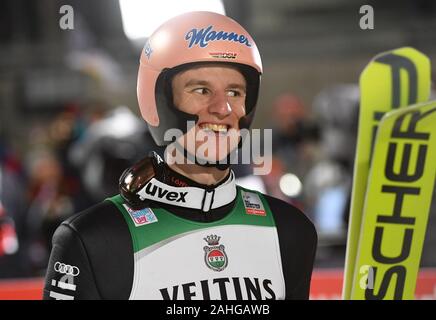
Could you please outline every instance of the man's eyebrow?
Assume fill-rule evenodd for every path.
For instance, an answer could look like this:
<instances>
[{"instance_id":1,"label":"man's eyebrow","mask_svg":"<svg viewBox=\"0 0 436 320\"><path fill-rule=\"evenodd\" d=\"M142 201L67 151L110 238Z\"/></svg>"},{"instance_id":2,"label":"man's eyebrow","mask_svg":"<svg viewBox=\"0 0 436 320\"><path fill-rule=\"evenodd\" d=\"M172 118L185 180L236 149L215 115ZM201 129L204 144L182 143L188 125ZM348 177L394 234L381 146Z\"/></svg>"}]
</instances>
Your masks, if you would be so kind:
<instances>
[{"instance_id":1,"label":"man's eyebrow","mask_svg":"<svg viewBox=\"0 0 436 320\"><path fill-rule=\"evenodd\" d=\"M196 85L202 86L206 86L210 85L210 82L205 80L197 79L191 79L185 84L185 88L193 86L198 86ZM246 85L241 83L232 83L228 85L227 84L227 88L238 89L245 91L246 91Z\"/></svg>"},{"instance_id":2,"label":"man's eyebrow","mask_svg":"<svg viewBox=\"0 0 436 320\"><path fill-rule=\"evenodd\" d=\"M234 83L230 84L226 87L234 89L239 89L245 91L246 91L246 86L245 84L237 83Z\"/></svg>"},{"instance_id":3,"label":"man's eyebrow","mask_svg":"<svg viewBox=\"0 0 436 320\"><path fill-rule=\"evenodd\" d=\"M188 81L185 85L185 87L188 87L198 85L206 86L209 85L209 82L204 80L196 79L192 79Z\"/></svg>"}]
</instances>

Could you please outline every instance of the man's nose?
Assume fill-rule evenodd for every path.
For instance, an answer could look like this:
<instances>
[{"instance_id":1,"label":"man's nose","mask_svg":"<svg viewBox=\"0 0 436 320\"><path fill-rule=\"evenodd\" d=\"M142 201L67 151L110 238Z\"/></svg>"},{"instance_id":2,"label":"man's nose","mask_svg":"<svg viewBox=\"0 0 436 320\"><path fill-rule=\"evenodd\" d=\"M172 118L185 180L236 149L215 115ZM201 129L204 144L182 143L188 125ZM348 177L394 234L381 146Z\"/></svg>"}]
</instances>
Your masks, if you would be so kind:
<instances>
[{"instance_id":1,"label":"man's nose","mask_svg":"<svg viewBox=\"0 0 436 320\"><path fill-rule=\"evenodd\" d=\"M231 114L232 110L232 108L230 104L226 95L224 94L214 94L209 104L208 108L209 112L218 116L219 117L225 117Z\"/></svg>"}]
</instances>

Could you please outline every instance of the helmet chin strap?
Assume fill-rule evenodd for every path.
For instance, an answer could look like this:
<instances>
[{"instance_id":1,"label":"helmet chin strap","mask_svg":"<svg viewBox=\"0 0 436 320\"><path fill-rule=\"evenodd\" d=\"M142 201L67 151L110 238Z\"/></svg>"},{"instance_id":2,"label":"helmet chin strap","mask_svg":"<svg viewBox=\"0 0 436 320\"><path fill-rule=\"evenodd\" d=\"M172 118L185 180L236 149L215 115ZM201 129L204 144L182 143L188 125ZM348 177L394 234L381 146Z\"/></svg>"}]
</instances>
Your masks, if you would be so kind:
<instances>
[{"instance_id":1,"label":"helmet chin strap","mask_svg":"<svg viewBox=\"0 0 436 320\"><path fill-rule=\"evenodd\" d=\"M223 164L221 161L223 160L211 162L203 158L194 155L181 145L177 140L173 142L175 147L177 151L183 154L184 158L197 165L205 167L213 167L223 171L229 168L235 158L237 158L238 153L237 152L241 143L241 138L239 143L238 148L236 148L227 155Z\"/></svg>"}]
</instances>

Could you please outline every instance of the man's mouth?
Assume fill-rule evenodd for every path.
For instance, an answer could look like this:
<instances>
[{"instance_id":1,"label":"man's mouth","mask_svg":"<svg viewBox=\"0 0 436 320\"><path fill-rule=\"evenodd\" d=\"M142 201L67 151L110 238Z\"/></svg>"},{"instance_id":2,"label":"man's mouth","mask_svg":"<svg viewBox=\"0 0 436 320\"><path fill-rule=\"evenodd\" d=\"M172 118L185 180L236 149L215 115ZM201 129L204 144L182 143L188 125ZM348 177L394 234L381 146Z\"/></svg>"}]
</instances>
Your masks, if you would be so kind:
<instances>
[{"instance_id":1,"label":"man's mouth","mask_svg":"<svg viewBox=\"0 0 436 320\"><path fill-rule=\"evenodd\" d=\"M199 127L206 132L212 132L222 134L226 134L230 126L229 126L225 124L221 124L205 123L201 123Z\"/></svg>"}]
</instances>

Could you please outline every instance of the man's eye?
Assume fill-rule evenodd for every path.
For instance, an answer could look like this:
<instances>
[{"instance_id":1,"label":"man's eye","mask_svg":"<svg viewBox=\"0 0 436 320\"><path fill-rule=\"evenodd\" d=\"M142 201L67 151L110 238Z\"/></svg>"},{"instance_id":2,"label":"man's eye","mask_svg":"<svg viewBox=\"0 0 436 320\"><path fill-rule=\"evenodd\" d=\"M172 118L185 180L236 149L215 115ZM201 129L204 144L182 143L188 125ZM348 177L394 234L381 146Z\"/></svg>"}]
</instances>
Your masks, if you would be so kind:
<instances>
[{"instance_id":1,"label":"man's eye","mask_svg":"<svg viewBox=\"0 0 436 320\"><path fill-rule=\"evenodd\" d=\"M193 90L193 92L198 93L202 95L206 94L208 91L208 89L206 88L197 88Z\"/></svg>"},{"instance_id":2,"label":"man's eye","mask_svg":"<svg viewBox=\"0 0 436 320\"><path fill-rule=\"evenodd\" d=\"M239 97L243 95L243 93L241 91L237 90L229 90L228 92L227 90L227 95L231 97Z\"/></svg>"}]
</instances>

